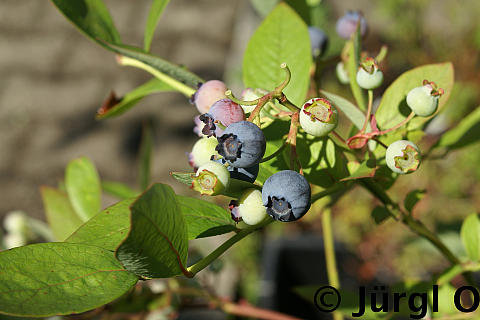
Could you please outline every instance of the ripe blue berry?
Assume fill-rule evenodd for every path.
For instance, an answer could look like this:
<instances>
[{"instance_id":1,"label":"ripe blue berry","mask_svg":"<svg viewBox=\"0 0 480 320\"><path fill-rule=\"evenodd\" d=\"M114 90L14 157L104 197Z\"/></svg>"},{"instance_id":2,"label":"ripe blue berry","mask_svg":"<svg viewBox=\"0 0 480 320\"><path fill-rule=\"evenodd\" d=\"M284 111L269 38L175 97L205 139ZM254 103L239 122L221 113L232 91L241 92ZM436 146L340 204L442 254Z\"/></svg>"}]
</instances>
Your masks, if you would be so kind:
<instances>
[{"instance_id":1,"label":"ripe blue berry","mask_svg":"<svg viewBox=\"0 0 480 320\"><path fill-rule=\"evenodd\" d=\"M207 113L212 105L217 101L226 98L225 93L227 89L225 84L221 81L217 80L210 80L200 85L198 89L191 98L191 102L193 102L197 108L200 113Z\"/></svg>"},{"instance_id":2,"label":"ripe blue berry","mask_svg":"<svg viewBox=\"0 0 480 320\"><path fill-rule=\"evenodd\" d=\"M336 74L339 81L343 84L349 84L350 82L350 80L348 72L343 62L339 62L336 67Z\"/></svg>"},{"instance_id":3,"label":"ripe blue berry","mask_svg":"<svg viewBox=\"0 0 480 320\"><path fill-rule=\"evenodd\" d=\"M321 56L325 51L328 44L328 37L324 31L318 28L313 26L309 26L308 29L311 46L312 52L312 56L315 57Z\"/></svg>"},{"instance_id":4,"label":"ripe blue berry","mask_svg":"<svg viewBox=\"0 0 480 320\"><path fill-rule=\"evenodd\" d=\"M231 200L229 207L232 217L237 223L241 220L249 225L255 225L261 222L267 215L266 208L262 202L262 192L256 189L247 189L238 200Z\"/></svg>"},{"instance_id":5,"label":"ripe blue berry","mask_svg":"<svg viewBox=\"0 0 480 320\"><path fill-rule=\"evenodd\" d=\"M406 140L398 140L388 146L386 153L386 162L388 167L394 172L401 174L407 174L416 171L419 166L421 158L420 152L417 146L413 142Z\"/></svg>"},{"instance_id":6,"label":"ripe blue berry","mask_svg":"<svg viewBox=\"0 0 480 320\"><path fill-rule=\"evenodd\" d=\"M256 179L258 175L259 169L259 164L257 164L251 167L245 168L240 168L234 167L229 164L228 163L227 168L227 169L230 173L230 178L245 181L252 183L255 182ZM221 158L223 159L213 160L214 161L225 165L226 163L225 159Z\"/></svg>"},{"instance_id":7,"label":"ripe blue berry","mask_svg":"<svg viewBox=\"0 0 480 320\"><path fill-rule=\"evenodd\" d=\"M406 101L408 105L411 109L417 116L426 117L433 115L436 111L438 106L438 101L440 97L444 92L442 88L438 88L434 82L430 82L424 79L423 86L412 89L407 95Z\"/></svg>"},{"instance_id":8,"label":"ripe blue berry","mask_svg":"<svg viewBox=\"0 0 480 320\"><path fill-rule=\"evenodd\" d=\"M356 78L358 84L361 88L371 90L369 89L374 89L378 87L382 84L383 80L383 73L378 67L378 66L373 58L367 58L360 66L357 73Z\"/></svg>"},{"instance_id":9,"label":"ripe blue berry","mask_svg":"<svg viewBox=\"0 0 480 320\"><path fill-rule=\"evenodd\" d=\"M320 137L326 135L336 127L338 122L338 113L335 107L334 108L327 99L321 98L312 98L303 105L301 110L299 119L302 127L306 132L314 136Z\"/></svg>"},{"instance_id":10,"label":"ripe blue berry","mask_svg":"<svg viewBox=\"0 0 480 320\"><path fill-rule=\"evenodd\" d=\"M211 107L208 113L200 115L200 120L206 124L202 130L202 133L208 136L214 136L219 137L223 132L224 128L229 126L231 124L240 121L245 120L245 115L243 110L241 106L229 99L223 99L214 103Z\"/></svg>"},{"instance_id":11,"label":"ripe blue berry","mask_svg":"<svg viewBox=\"0 0 480 320\"><path fill-rule=\"evenodd\" d=\"M247 168L252 167L260 162L265 152L266 146L266 142L265 137L262 131L258 126L251 122L245 121L239 121L228 126L220 137L217 137L218 143L216 150L231 166L239 168Z\"/></svg>"},{"instance_id":12,"label":"ripe blue berry","mask_svg":"<svg viewBox=\"0 0 480 320\"><path fill-rule=\"evenodd\" d=\"M197 168L201 166L205 163L210 161L212 157L217 154L215 149L218 143L217 139L213 137L205 137L198 140L194 145L192 149L192 152L188 154L189 162L192 167Z\"/></svg>"},{"instance_id":13,"label":"ripe blue berry","mask_svg":"<svg viewBox=\"0 0 480 320\"><path fill-rule=\"evenodd\" d=\"M357 29L358 22L360 25L360 33L363 38L367 31L367 23L361 12L357 11L347 11L346 14L339 19L336 24L336 30L338 35L343 38L348 40L351 36Z\"/></svg>"},{"instance_id":14,"label":"ripe blue berry","mask_svg":"<svg viewBox=\"0 0 480 320\"><path fill-rule=\"evenodd\" d=\"M309 210L311 202L311 189L309 183L303 176L296 172L291 170L285 170L276 173L268 178L263 185L262 194L262 199L263 205L267 207L267 213L276 220L285 222L294 221L300 218Z\"/></svg>"},{"instance_id":15,"label":"ripe blue berry","mask_svg":"<svg viewBox=\"0 0 480 320\"><path fill-rule=\"evenodd\" d=\"M196 191L200 192L203 195L209 195L213 196L221 193L228 187L230 180L230 174L226 168L221 164L213 161L209 161L198 168L196 174L193 178L192 184L192 188Z\"/></svg>"}]
</instances>

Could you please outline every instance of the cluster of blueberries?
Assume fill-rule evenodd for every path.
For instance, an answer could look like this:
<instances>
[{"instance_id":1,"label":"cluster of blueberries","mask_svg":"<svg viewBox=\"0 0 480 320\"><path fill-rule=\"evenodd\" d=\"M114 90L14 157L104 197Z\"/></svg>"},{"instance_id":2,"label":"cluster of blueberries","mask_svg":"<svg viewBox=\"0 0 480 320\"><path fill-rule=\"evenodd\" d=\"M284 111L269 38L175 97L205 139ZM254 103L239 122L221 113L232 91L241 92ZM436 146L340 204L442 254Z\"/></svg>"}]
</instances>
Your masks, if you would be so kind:
<instances>
[{"instance_id":1,"label":"cluster of blueberries","mask_svg":"<svg viewBox=\"0 0 480 320\"><path fill-rule=\"evenodd\" d=\"M259 170L259 164L264 156L266 148L266 140L262 130L254 123L246 120L245 114L253 111L254 106L240 105L225 96L228 87L220 80L211 80L202 84L192 97L192 102L201 114L194 119L196 125L194 131L200 138L195 144L189 156L189 163L196 170L191 187L202 194L215 195L223 193L233 179L255 182ZM261 191L254 188L246 190L239 199L231 202L229 207L233 218L236 222L242 221L249 225L259 224L268 214L277 221L294 221L302 217L310 208L311 190L309 183L301 174L291 170L284 170L274 174L266 180ZM337 127L339 113L329 100L322 98L314 98L307 101L302 107L299 114L299 121L302 128L306 133L318 137L325 136ZM399 140L389 145L386 152L386 164L393 171L399 174L411 173L417 169L420 159L419 148L413 143L406 140ZM437 88L433 82L424 81L423 86L412 89L408 94L406 100L415 115L425 117L433 115L437 109L439 97L443 94L443 90ZM361 88L371 90L380 86L384 75L373 58L367 58L361 63L355 79ZM360 27L361 36L365 36L367 25L362 13L350 11L337 21L337 34L347 39ZM329 39L321 29L309 27L313 57L323 54ZM242 99L255 100L268 93L260 89L246 89L242 94ZM341 61L335 70L341 83L349 83L350 79Z\"/></svg>"},{"instance_id":2,"label":"cluster of blueberries","mask_svg":"<svg viewBox=\"0 0 480 320\"><path fill-rule=\"evenodd\" d=\"M216 80L210 80L201 85L192 98L192 102L202 114L195 119L196 125L195 132L201 137L195 144L189 156L190 164L197 170L192 185L193 189L203 194L214 195L222 193L229 185L232 179L236 179L251 182L255 182L259 169L259 164L265 154L266 146L266 140L262 130L254 122L246 121L245 113L253 111L249 106L242 106L224 96L227 89L223 82ZM311 190L308 181L300 174L291 170L285 170L276 173L266 180L261 191L254 188L245 190L238 200L232 201L229 206L234 220L238 222L242 221L249 225L254 225L260 222L268 215L279 221L293 221L298 219L306 213L310 207ZM252 96L252 90L247 90L242 93L242 98Z\"/></svg>"}]
</instances>

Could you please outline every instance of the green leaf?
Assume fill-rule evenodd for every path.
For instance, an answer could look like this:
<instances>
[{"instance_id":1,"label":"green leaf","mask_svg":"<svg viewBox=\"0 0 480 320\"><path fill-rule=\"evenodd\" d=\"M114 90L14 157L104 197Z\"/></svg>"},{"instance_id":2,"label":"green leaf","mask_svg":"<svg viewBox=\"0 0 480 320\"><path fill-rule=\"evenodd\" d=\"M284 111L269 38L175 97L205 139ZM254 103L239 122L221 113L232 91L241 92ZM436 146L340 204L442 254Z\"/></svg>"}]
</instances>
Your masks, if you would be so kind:
<instances>
[{"instance_id":1,"label":"green leaf","mask_svg":"<svg viewBox=\"0 0 480 320\"><path fill-rule=\"evenodd\" d=\"M447 147L450 149L457 149L468 145L477 142L480 138L480 107L477 107L473 112L468 115L455 127L444 133L436 144L435 147Z\"/></svg>"},{"instance_id":2,"label":"green leaf","mask_svg":"<svg viewBox=\"0 0 480 320\"><path fill-rule=\"evenodd\" d=\"M312 61L309 36L306 24L302 20L289 6L284 3L280 3L267 17L256 31L248 43L243 62L243 78L246 87L261 88L268 90L272 90L281 83L285 78L285 72L280 68L280 64L285 62L291 70L292 76L289 84L284 91L287 97L296 105L301 105L305 102L305 98L309 84L309 74Z\"/></svg>"},{"instance_id":3,"label":"green leaf","mask_svg":"<svg viewBox=\"0 0 480 320\"><path fill-rule=\"evenodd\" d=\"M411 110L406 103L406 97L409 91L414 88L422 85L423 80L434 81L437 85L445 90L445 94L439 99L438 111L445 105L452 90L454 81L454 74L453 65L449 62L445 63L435 64L421 66L408 71L399 76L386 90L383 96L375 115L377 122L379 128L384 130L390 128L404 120L410 114ZM414 129L419 127L426 122L429 118L421 117L415 117L408 125L409 128Z\"/></svg>"},{"instance_id":4,"label":"green leaf","mask_svg":"<svg viewBox=\"0 0 480 320\"><path fill-rule=\"evenodd\" d=\"M462 225L461 232L461 236L463 244L469 258L473 261L480 261L480 218L478 214L475 213L468 216L464 221Z\"/></svg>"},{"instance_id":5,"label":"green leaf","mask_svg":"<svg viewBox=\"0 0 480 320\"><path fill-rule=\"evenodd\" d=\"M252 5L257 12L263 17L267 16L275 7L278 3L281 0L251 0Z\"/></svg>"},{"instance_id":6,"label":"green leaf","mask_svg":"<svg viewBox=\"0 0 480 320\"><path fill-rule=\"evenodd\" d=\"M0 271L0 313L11 315L42 317L85 312L111 302L125 293L137 282L138 278L133 274L124 269L112 253L101 248L82 244L62 243L40 243L0 252Z\"/></svg>"},{"instance_id":7,"label":"green leaf","mask_svg":"<svg viewBox=\"0 0 480 320\"><path fill-rule=\"evenodd\" d=\"M172 78L192 88L197 88L198 84L204 82L204 80L184 68L174 64L159 57L145 52L142 49L130 46L115 44L107 44L109 49L119 54L139 61L154 69L170 78Z\"/></svg>"},{"instance_id":8,"label":"green leaf","mask_svg":"<svg viewBox=\"0 0 480 320\"><path fill-rule=\"evenodd\" d=\"M132 198L136 197L140 195L140 192L131 188L128 186L122 183L109 181L102 181L101 185L104 192L108 193L109 194L122 200L125 199Z\"/></svg>"},{"instance_id":9,"label":"green leaf","mask_svg":"<svg viewBox=\"0 0 480 320\"><path fill-rule=\"evenodd\" d=\"M170 172L170 175L175 179L180 182L189 186L192 186L194 173L192 172L184 173L186 172Z\"/></svg>"},{"instance_id":10,"label":"green leaf","mask_svg":"<svg viewBox=\"0 0 480 320\"><path fill-rule=\"evenodd\" d=\"M71 203L76 212L83 221L86 221L99 212L101 208L101 186L99 177L96 169L93 163L87 158L83 157L71 161L66 168L65 179L65 186Z\"/></svg>"},{"instance_id":11,"label":"green leaf","mask_svg":"<svg viewBox=\"0 0 480 320\"><path fill-rule=\"evenodd\" d=\"M140 147L139 158L139 183L142 190L144 190L150 185L151 177L151 163L152 159L153 139L152 124L146 121L143 126L141 143Z\"/></svg>"},{"instance_id":12,"label":"green leaf","mask_svg":"<svg viewBox=\"0 0 480 320\"><path fill-rule=\"evenodd\" d=\"M229 212L219 206L204 200L177 195L177 199L187 225L188 233L188 240L199 238L214 236L230 232L236 230L235 224Z\"/></svg>"},{"instance_id":13,"label":"green leaf","mask_svg":"<svg viewBox=\"0 0 480 320\"><path fill-rule=\"evenodd\" d=\"M185 268L188 248L188 237L187 226L174 192L168 185L154 184L131 205L131 228L128 236L115 252L117 257L127 269L142 277L151 278L163 278L170 277L187 272Z\"/></svg>"},{"instance_id":14,"label":"green leaf","mask_svg":"<svg viewBox=\"0 0 480 320\"><path fill-rule=\"evenodd\" d=\"M424 196L426 192L425 188L421 190L417 189L410 192L409 192L405 198L404 203L405 209L411 213L414 207Z\"/></svg>"},{"instance_id":15,"label":"green leaf","mask_svg":"<svg viewBox=\"0 0 480 320\"><path fill-rule=\"evenodd\" d=\"M169 2L169 0L153 0L152 3L146 25L144 36L144 48L146 52L150 51L150 46L153 39L155 29L158 22L160 18L162 13Z\"/></svg>"},{"instance_id":16,"label":"green leaf","mask_svg":"<svg viewBox=\"0 0 480 320\"><path fill-rule=\"evenodd\" d=\"M126 237L130 228L130 206L136 199L128 199L119 202L107 208L92 218L72 234L65 242L87 244L100 247L113 252Z\"/></svg>"},{"instance_id":17,"label":"green leaf","mask_svg":"<svg viewBox=\"0 0 480 320\"><path fill-rule=\"evenodd\" d=\"M92 40L105 47L105 44L101 40L110 43L121 43L120 36L106 7L102 0L77 0L73 1L69 0L52 0L53 3L58 9L71 22L81 31Z\"/></svg>"},{"instance_id":18,"label":"green leaf","mask_svg":"<svg viewBox=\"0 0 480 320\"><path fill-rule=\"evenodd\" d=\"M352 103L346 99L342 97L326 91L321 90L322 95L332 102L334 106L338 108L359 130L362 128L365 120L365 114L361 111Z\"/></svg>"},{"instance_id":19,"label":"green leaf","mask_svg":"<svg viewBox=\"0 0 480 320\"><path fill-rule=\"evenodd\" d=\"M153 78L135 89L126 94L121 98L117 99L113 93L109 96L102 106L97 112L96 119L102 119L111 118L122 114L129 110L133 107L145 97L153 93L174 91L174 89L170 86L164 82L156 78Z\"/></svg>"},{"instance_id":20,"label":"green leaf","mask_svg":"<svg viewBox=\"0 0 480 320\"><path fill-rule=\"evenodd\" d=\"M47 221L56 240L62 241L72 234L83 222L76 213L71 204L66 193L57 189L48 187L42 187L41 191L43 203Z\"/></svg>"}]
</instances>

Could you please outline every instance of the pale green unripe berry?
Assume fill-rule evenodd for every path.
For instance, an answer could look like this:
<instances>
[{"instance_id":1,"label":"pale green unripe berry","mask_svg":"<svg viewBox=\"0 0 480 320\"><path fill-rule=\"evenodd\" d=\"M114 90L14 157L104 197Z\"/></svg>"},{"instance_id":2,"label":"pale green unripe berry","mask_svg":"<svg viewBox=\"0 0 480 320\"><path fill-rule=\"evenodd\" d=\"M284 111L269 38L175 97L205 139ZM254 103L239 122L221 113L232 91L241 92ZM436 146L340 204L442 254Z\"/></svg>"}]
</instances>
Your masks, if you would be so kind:
<instances>
[{"instance_id":1,"label":"pale green unripe berry","mask_svg":"<svg viewBox=\"0 0 480 320\"><path fill-rule=\"evenodd\" d=\"M356 78L358 84L361 88L369 90L374 89L378 87L382 84L383 80L383 72L377 68L375 67L373 73L370 73L361 68L360 67L357 73Z\"/></svg>"},{"instance_id":2,"label":"pale green unripe berry","mask_svg":"<svg viewBox=\"0 0 480 320\"><path fill-rule=\"evenodd\" d=\"M336 67L336 74L339 81L343 84L349 84L350 82L350 80L348 72L343 62L339 62Z\"/></svg>"},{"instance_id":3,"label":"pale green unripe berry","mask_svg":"<svg viewBox=\"0 0 480 320\"><path fill-rule=\"evenodd\" d=\"M338 121L338 113L336 109L327 99L321 98L312 98L305 103L302 107L299 118L300 123L304 131L314 136L320 137L326 135L336 128Z\"/></svg>"},{"instance_id":4,"label":"pale green unripe berry","mask_svg":"<svg viewBox=\"0 0 480 320\"><path fill-rule=\"evenodd\" d=\"M237 201L232 201L230 207L232 213L232 217L236 217L241 218L244 223L248 225L255 225L261 222L267 215L266 207L263 205L262 196L262 192L256 189L247 189Z\"/></svg>"},{"instance_id":5,"label":"pale green unripe berry","mask_svg":"<svg viewBox=\"0 0 480 320\"><path fill-rule=\"evenodd\" d=\"M417 116L426 117L433 115L437 111L439 97L443 94L443 89L437 89L435 83L425 80L423 86L412 89L407 95L406 100L407 104L410 108Z\"/></svg>"},{"instance_id":6,"label":"pale green unripe berry","mask_svg":"<svg viewBox=\"0 0 480 320\"><path fill-rule=\"evenodd\" d=\"M198 168L196 174L193 178L192 184L192 188L202 194L209 195L217 195L221 193L228 187L230 180L230 174L226 167L219 163L213 161L209 161Z\"/></svg>"},{"instance_id":7,"label":"pale green unripe berry","mask_svg":"<svg viewBox=\"0 0 480 320\"><path fill-rule=\"evenodd\" d=\"M417 146L413 142L406 140L398 140L388 146L386 153L386 162L388 167L394 172L401 174L407 174L416 171L419 166L421 158L420 152Z\"/></svg>"},{"instance_id":8,"label":"pale green unripe berry","mask_svg":"<svg viewBox=\"0 0 480 320\"><path fill-rule=\"evenodd\" d=\"M193 146L192 151L189 155L189 162L192 167L197 168L210 161L213 155L218 155L215 149L218 143L217 139L214 137L205 137L198 140Z\"/></svg>"}]
</instances>

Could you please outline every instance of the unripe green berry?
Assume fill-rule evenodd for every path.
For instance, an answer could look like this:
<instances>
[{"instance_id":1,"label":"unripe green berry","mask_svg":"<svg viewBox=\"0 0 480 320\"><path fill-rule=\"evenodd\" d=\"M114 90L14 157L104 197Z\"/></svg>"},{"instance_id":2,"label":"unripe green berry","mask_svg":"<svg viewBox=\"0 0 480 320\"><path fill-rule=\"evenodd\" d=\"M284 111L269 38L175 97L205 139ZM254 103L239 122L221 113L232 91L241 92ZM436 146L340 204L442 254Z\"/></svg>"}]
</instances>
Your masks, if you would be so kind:
<instances>
[{"instance_id":1,"label":"unripe green berry","mask_svg":"<svg viewBox=\"0 0 480 320\"><path fill-rule=\"evenodd\" d=\"M256 189L247 189L237 201L231 201L229 208L231 209L232 217L235 221L239 221L240 217L247 225L255 225L261 222L267 215L266 207L263 205L262 198L262 192Z\"/></svg>"},{"instance_id":2,"label":"unripe green berry","mask_svg":"<svg viewBox=\"0 0 480 320\"><path fill-rule=\"evenodd\" d=\"M189 158L189 162L192 167L197 168L210 161L213 155L218 155L215 149L218 143L217 139L214 137L205 137L198 140L194 145L191 152L188 156Z\"/></svg>"},{"instance_id":3,"label":"unripe green berry","mask_svg":"<svg viewBox=\"0 0 480 320\"><path fill-rule=\"evenodd\" d=\"M369 90L374 89L378 87L382 84L383 80L383 73L378 67L378 66L373 58L367 58L360 66L357 73L356 78L357 83L361 88Z\"/></svg>"},{"instance_id":4,"label":"unripe green berry","mask_svg":"<svg viewBox=\"0 0 480 320\"><path fill-rule=\"evenodd\" d=\"M305 103L302 107L299 118L302 128L309 134L319 137L326 135L336 128L338 121L338 113L336 109L327 99L321 98L312 98Z\"/></svg>"},{"instance_id":5,"label":"unripe green berry","mask_svg":"<svg viewBox=\"0 0 480 320\"><path fill-rule=\"evenodd\" d=\"M417 146L413 142L406 140L398 140L388 146L386 153L386 162L388 167L394 172L401 174L407 174L413 172L417 170L419 166L421 158L420 152Z\"/></svg>"},{"instance_id":6,"label":"unripe green berry","mask_svg":"<svg viewBox=\"0 0 480 320\"><path fill-rule=\"evenodd\" d=\"M349 75L343 62L339 62L336 67L336 74L339 81L343 84L349 84L350 82Z\"/></svg>"},{"instance_id":7,"label":"unripe green berry","mask_svg":"<svg viewBox=\"0 0 480 320\"><path fill-rule=\"evenodd\" d=\"M439 97L443 94L443 89L437 89L435 83L425 80L423 86L412 89L407 95L406 100L407 104L410 108L417 116L426 117L433 115L437 111Z\"/></svg>"},{"instance_id":8,"label":"unripe green berry","mask_svg":"<svg viewBox=\"0 0 480 320\"><path fill-rule=\"evenodd\" d=\"M228 187L230 180L230 174L226 167L218 162L210 161L200 166L193 178L192 184L192 188L197 191L204 195L217 195L221 193Z\"/></svg>"}]
</instances>

